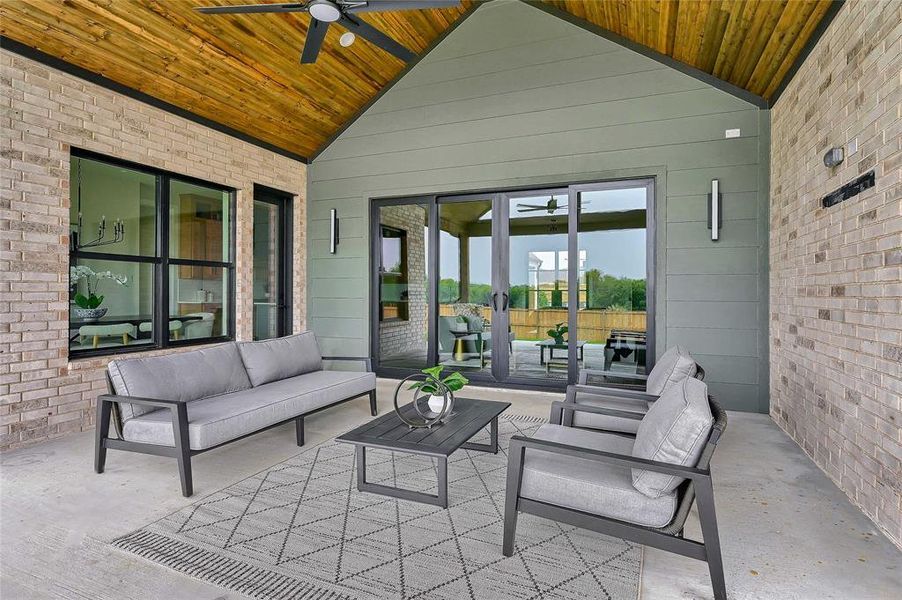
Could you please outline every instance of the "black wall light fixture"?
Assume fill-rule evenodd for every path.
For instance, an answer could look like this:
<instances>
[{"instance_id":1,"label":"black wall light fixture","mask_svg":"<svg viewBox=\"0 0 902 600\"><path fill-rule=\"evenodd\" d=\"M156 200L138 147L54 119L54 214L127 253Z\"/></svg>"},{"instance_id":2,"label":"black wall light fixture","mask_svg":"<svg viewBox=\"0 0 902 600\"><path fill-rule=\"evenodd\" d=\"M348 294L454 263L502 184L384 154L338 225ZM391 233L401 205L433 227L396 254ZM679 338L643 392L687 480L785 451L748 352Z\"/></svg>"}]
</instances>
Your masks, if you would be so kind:
<instances>
[{"instance_id":1,"label":"black wall light fixture","mask_svg":"<svg viewBox=\"0 0 902 600\"><path fill-rule=\"evenodd\" d=\"M337 216L337 209L330 209L330 254L336 254L339 241L339 220Z\"/></svg>"},{"instance_id":2,"label":"black wall light fixture","mask_svg":"<svg viewBox=\"0 0 902 600\"><path fill-rule=\"evenodd\" d=\"M722 209L722 195L720 192L719 179L712 179L711 184L711 192L708 193L708 221L707 226L711 231L711 241L718 241L720 237L720 232L723 226Z\"/></svg>"},{"instance_id":3,"label":"black wall light fixture","mask_svg":"<svg viewBox=\"0 0 902 600\"><path fill-rule=\"evenodd\" d=\"M859 194L875 185L875 172L872 170L828 194L821 199L822 207L828 208L840 203Z\"/></svg>"}]
</instances>

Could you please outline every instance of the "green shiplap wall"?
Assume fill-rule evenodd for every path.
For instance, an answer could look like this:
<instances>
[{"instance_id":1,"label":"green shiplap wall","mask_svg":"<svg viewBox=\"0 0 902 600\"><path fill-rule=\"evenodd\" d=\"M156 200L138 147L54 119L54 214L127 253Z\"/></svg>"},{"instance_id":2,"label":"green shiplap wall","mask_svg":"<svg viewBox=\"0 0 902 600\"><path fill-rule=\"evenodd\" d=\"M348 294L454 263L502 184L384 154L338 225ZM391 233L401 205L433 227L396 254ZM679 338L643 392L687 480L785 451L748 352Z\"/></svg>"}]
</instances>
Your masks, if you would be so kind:
<instances>
[{"instance_id":1,"label":"green shiplap wall","mask_svg":"<svg viewBox=\"0 0 902 600\"><path fill-rule=\"evenodd\" d=\"M710 390L729 408L767 413L767 204L769 148L769 113L693 78L521 2L500 0L481 6L313 161L308 170L308 315L325 353L366 355L369 351L368 296L368 207L370 198L595 180L618 177L657 177L657 354L673 343L685 344L706 368ZM712 243L706 225L706 197L712 177L720 179L725 220L720 243ZM337 255L328 254L328 215L331 208L339 209L342 237ZM725 129L741 129L741 137L725 140Z\"/></svg>"}]
</instances>

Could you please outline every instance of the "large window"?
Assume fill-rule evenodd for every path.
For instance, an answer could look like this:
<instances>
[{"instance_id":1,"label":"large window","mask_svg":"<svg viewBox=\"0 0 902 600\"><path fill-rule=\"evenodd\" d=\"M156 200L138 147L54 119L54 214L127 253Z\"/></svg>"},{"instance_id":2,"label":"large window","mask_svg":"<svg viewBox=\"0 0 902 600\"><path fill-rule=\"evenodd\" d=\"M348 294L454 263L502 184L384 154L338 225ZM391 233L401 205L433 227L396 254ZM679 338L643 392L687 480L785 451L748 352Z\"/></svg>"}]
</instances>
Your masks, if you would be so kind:
<instances>
[{"instance_id":1,"label":"large window","mask_svg":"<svg viewBox=\"0 0 902 600\"><path fill-rule=\"evenodd\" d=\"M71 205L70 216L69 346L71 354L97 354L225 340L234 336L234 300L233 190L192 179L75 150L72 155L70 174Z\"/></svg>"}]
</instances>

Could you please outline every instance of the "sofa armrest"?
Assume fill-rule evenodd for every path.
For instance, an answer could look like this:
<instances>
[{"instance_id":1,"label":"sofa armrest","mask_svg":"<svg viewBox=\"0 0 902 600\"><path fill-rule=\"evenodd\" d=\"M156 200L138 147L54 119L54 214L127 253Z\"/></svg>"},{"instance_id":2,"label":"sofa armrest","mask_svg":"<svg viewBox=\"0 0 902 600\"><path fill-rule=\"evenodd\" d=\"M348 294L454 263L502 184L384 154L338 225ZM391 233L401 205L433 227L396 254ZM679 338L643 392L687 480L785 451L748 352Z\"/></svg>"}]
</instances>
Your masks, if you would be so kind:
<instances>
[{"instance_id":1,"label":"sofa armrest","mask_svg":"<svg viewBox=\"0 0 902 600\"><path fill-rule=\"evenodd\" d=\"M161 408L172 408L180 405L187 404L188 401L182 400L158 399L153 399L138 397L109 394L103 394L98 396L98 402L129 403L144 406L151 406Z\"/></svg>"},{"instance_id":2,"label":"sofa armrest","mask_svg":"<svg viewBox=\"0 0 902 600\"><path fill-rule=\"evenodd\" d=\"M626 399L639 400L649 402L653 402L657 400L659 396L648 394L642 391L622 388L596 386L580 384L573 384L568 387L568 392L572 389L574 394L578 393L613 399Z\"/></svg>"},{"instance_id":3,"label":"sofa armrest","mask_svg":"<svg viewBox=\"0 0 902 600\"><path fill-rule=\"evenodd\" d=\"M693 480L710 479L711 474L709 469L702 469L640 458L629 455L618 454L587 448L521 436L513 436L510 441L508 454L512 457L518 456L520 450L530 448L567 456L611 464L629 468L639 468Z\"/></svg>"},{"instance_id":4,"label":"sofa armrest","mask_svg":"<svg viewBox=\"0 0 902 600\"><path fill-rule=\"evenodd\" d=\"M359 361L364 363L367 372L373 372L372 363L372 359L369 357L359 357L337 356L323 356L322 359L324 361Z\"/></svg>"},{"instance_id":5,"label":"sofa armrest","mask_svg":"<svg viewBox=\"0 0 902 600\"><path fill-rule=\"evenodd\" d=\"M552 405L550 417L550 424L564 425L564 415L568 412L582 412L609 416L634 420L642 420L645 414L626 410L601 407L566 402L554 401Z\"/></svg>"}]
</instances>

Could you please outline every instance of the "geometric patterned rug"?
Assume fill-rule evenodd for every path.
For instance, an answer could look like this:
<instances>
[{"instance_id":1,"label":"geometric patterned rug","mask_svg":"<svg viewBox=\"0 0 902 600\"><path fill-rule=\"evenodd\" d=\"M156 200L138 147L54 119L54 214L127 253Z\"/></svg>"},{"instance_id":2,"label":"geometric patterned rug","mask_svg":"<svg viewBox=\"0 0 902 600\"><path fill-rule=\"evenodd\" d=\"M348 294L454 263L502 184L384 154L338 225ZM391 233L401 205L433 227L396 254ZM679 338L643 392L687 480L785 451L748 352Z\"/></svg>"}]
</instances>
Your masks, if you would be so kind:
<instances>
[{"instance_id":1,"label":"geometric patterned rug","mask_svg":"<svg viewBox=\"0 0 902 600\"><path fill-rule=\"evenodd\" d=\"M502 415L499 420L499 455L461 449L448 459L449 509L357 491L352 446L330 440L114 541L112 545L193 577L251 597L263 599L398 600L515 600L528 599L581 600L586 599L635 600L638 595L642 546L527 515L520 515L514 556L505 558L501 546L508 439L513 435L531 435L543 421L534 418ZM432 458L367 449L368 480L436 494L436 469ZM487 429L472 440L487 444Z\"/></svg>"}]
</instances>

